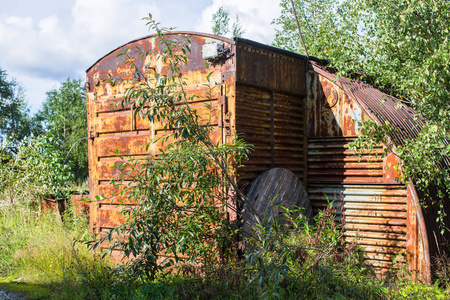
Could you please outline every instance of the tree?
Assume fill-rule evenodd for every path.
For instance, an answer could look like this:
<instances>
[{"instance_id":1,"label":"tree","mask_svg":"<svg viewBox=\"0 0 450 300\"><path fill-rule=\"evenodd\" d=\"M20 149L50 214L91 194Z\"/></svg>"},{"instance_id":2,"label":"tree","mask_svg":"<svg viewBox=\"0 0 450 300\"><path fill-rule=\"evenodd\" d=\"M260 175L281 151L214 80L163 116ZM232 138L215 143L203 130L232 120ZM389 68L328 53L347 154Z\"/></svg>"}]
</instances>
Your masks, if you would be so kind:
<instances>
[{"instance_id":1,"label":"tree","mask_svg":"<svg viewBox=\"0 0 450 300\"><path fill-rule=\"evenodd\" d=\"M226 216L226 210L238 211L235 205L227 202L227 190L234 190L242 202L245 198L232 179L233 166L246 156L249 146L237 138L231 143L217 144L211 139L211 132L215 126L209 118L202 117L197 109L190 107L197 96L191 95L185 90L186 80L182 72L189 61L191 43L189 37L171 39L168 29L160 28L150 15L148 24L151 29L156 31L155 43L160 46L140 55L143 60L155 58L165 65L161 72L143 73L135 66L134 52L140 49L128 49L120 54L125 57L123 65L146 79L128 86L118 104L127 107L134 107L133 112L151 123L163 124L165 134L149 143L165 144L157 155L133 157L116 164L120 172L115 183L118 193L112 201L139 204L123 208L124 224L114 228L106 238L110 243L110 249L123 249L125 255L131 259L129 265L131 273L145 280L152 280L158 272L186 258L190 262L207 264L217 262L219 253L216 249L227 243L237 242L233 237L235 235ZM213 94L212 90L217 87L209 83L212 73L206 75L208 95ZM207 102L204 107L213 113L214 108ZM162 253L168 257L163 260L159 258ZM126 235L126 239L115 238ZM100 245L100 240L93 245Z\"/></svg>"},{"instance_id":2,"label":"tree","mask_svg":"<svg viewBox=\"0 0 450 300\"><path fill-rule=\"evenodd\" d=\"M229 22L230 18L229 15L229 11L224 10L223 6L222 6L213 14L212 27L213 34L221 36L225 36L229 31Z\"/></svg>"},{"instance_id":3,"label":"tree","mask_svg":"<svg viewBox=\"0 0 450 300\"><path fill-rule=\"evenodd\" d=\"M23 88L17 84L14 80L8 81L6 71L0 69L0 140L7 138L15 145L25 137L30 135L32 128L32 123L27 105Z\"/></svg>"},{"instance_id":4,"label":"tree","mask_svg":"<svg viewBox=\"0 0 450 300\"><path fill-rule=\"evenodd\" d=\"M42 108L36 115L36 120L41 123L44 129L51 132L59 140L59 144L67 162L71 165L77 180L84 180L88 175L87 136L87 115L85 91L84 85L81 80L74 80L69 78L65 81L63 81L58 89L53 89L46 93L47 98L43 104Z\"/></svg>"},{"instance_id":5,"label":"tree","mask_svg":"<svg viewBox=\"0 0 450 300\"><path fill-rule=\"evenodd\" d=\"M403 102L415 109L417 118L423 120L424 126L417 138L408 140L402 145L398 145L394 152L401 158L403 172L406 180L413 180L426 197L428 190L432 185L438 188L437 194L441 202L432 204L442 207L442 203L450 193L450 175L448 161L450 150L449 142L450 132L450 2L446 0L427 1L415 0L346 0L341 2L316 0L295 2L302 29L306 32L305 43L312 54L328 58L331 66L339 70L339 74L366 81L403 100ZM301 52L298 40L290 1L283 0L281 4L283 9L282 15L273 22L283 27L277 31L274 45ZM381 125L367 122L362 124L370 136L361 136L361 141L376 143L381 142L377 132L390 133ZM442 224L446 213L441 208L439 218Z\"/></svg>"},{"instance_id":6,"label":"tree","mask_svg":"<svg viewBox=\"0 0 450 300\"><path fill-rule=\"evenodd\" d=\"M230 20L229 11L224 9L222 5L213 15L212 24L212 30L213 34L220 36L226 36L230 31L229 22ZM236 15L236 18L232 25L231 32L233 37L238 37L242 36L245 32L240 22L238 15Z\"/></svg>"},{"instance_id":7,"label":"tree","mask_svg":"<svg viewBox=\"0 0 450 300\"><path fill-rule=\"evenodd\" d=\"M43 197L53 196L57 198L67 197L66 183L73 181L73 175L69 167L64 161L64 155L60 150L58 146L58 140L54 138L52 134L47 134L43 133L37 137L26 137L19 142L15 141L12 145L10 138L0 145L0 200L7 200L12 205L27 205L38 206ZM8 150L12 147L16 148L15 154L11 155Z\"/></svg>"},{"instance_id":8,"label":"tree","mask_svg":"<svg viewBox=\"0 0 450 300\"><path fill-rule=\"evenodd\" d=\"M341 18L339 13L335 13L338 5L339 1L335 0L308 0L302 1L298 0L294 0L294 3L302 33L309 54L315 56L328 58L327 51L334 39L333 36L337 31L337 27ZM282 0L280 4L282 10L282 15L271 23L282 27L280 29L276 28L276 33L273 45L279 47L292 51L305 54L299 36L295 18L292 9L291 0Z\"/></svg>"},{"instance_id":9,"label":"tree","mask_svg":"<svg viewBox=\"0 0 450 300\"><path fill-rule=\"evenodd\" d=\"M245 30L243 29L238 15L236 15L236 18L233 24L232 25L232 36L235 37L241 37L245 32Z\"/></svg>"}]
</instances>

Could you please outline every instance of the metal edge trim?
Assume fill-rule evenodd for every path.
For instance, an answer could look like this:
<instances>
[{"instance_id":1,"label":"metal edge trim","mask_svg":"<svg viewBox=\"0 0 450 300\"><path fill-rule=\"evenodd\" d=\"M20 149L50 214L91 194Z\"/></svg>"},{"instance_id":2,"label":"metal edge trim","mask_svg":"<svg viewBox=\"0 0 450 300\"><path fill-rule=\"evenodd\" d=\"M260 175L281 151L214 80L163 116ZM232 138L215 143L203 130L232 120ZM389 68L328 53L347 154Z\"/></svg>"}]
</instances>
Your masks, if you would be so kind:
<instances>
[{"instance_id":1,"label":"metal edge trim","mask_svg":"<svg viewBox=\"0 0 450 300\"><path fill-rule=\"evenodd\" d=\"M174 31L162 35L181 35L202 36L211 38L223 41L224 42L234 45L235 41L232 39L211 34L191 31ZM100 58L88 68L86 69L86 73L90 71L97 63L117 50L122 48L135 42L150 38L157 36L157 34L152 34L143 37L132 40L122 45L117 47L106 54Z\"/></svg>"},{"instance_id":2,"label":"metal edge trim","mask_svg":"<svg viewBox=\"0 0 450 300\"><path fill-rule=\"evenodd\" d=\"M422 209L419 202L419 198L416 190L412 182L407 185L410 194L415 206L420 229L422 232L422 239L425 264L425 274L423 274L423 281L427 284L431 284L431 263L430 258L428 238L425 221L423 215Z\"/></svg>"}]
</instances>

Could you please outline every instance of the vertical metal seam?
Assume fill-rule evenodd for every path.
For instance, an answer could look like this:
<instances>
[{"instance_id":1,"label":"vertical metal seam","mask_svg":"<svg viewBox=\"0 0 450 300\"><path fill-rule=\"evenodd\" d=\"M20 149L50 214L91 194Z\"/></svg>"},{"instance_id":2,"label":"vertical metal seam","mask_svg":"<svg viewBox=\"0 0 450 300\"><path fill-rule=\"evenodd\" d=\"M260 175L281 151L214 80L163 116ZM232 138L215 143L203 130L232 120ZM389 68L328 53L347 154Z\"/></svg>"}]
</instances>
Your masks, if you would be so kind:
<instances>
[{"instance_id":1,"label":"vertical metal seam","mask_svg":"<svg viewBox=\"0 0 450 300\"><path fill-rule=\"evenodd\" d=\"M303 106L304 110L303 115L303 144L304 142L303 149L304 153L303 154L304 159L303 160L304 167L303 176L303 184L305 188L305 190L308 190L308 139L307 128L308 124L307 120L308 116L308 110L307 106L308 98L308 93L303 100Z\"/></svg>"},{"instance_id":2,"label":"vertical metal seam","mask_svg":"<svg viewBox=\"0 0 450 300\"><path fill-rule=\"evenodd\" d=\"M275 160L274 139L275 138L274 133L275 130L274 125L274 90L272 89L270 93L270 109L271 129L271 167L273 168L275 164L274 165Z\"/></svg>"},{"instance_id":3,"label":"vertical metal seam","mask_svg":"<svg viewBox=\"0 0 450 300\"><path fill-rule=\"evenodd\" d=\"M135 116L136 118L134 111L134 103L131 107L130 111L131 113L131 131L135 131L136 127L136 126L135 122L136 124Z\"/></svg>"}]
</instances>

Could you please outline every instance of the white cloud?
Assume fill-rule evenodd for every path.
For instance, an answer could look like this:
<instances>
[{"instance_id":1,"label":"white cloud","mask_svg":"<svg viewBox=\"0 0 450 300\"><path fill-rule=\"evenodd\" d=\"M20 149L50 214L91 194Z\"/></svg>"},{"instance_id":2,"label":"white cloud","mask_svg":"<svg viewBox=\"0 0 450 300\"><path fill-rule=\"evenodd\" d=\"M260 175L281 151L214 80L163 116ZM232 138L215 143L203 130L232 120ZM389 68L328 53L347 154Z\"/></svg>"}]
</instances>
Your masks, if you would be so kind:
<instances>
[{"instance_id":1,"label":"white cloud","mask_svg":"<svg viewBox=\"0 0 450 300\"><path fill-rule=\"evenodd\" d=\"M270 24L272 20L278 17L281 13L281 9L278 1L270 0L248 0L244 1L240 0L214 0L213 4L205 8L202 12L200 21L197 26L197 30L207 32L211 32L212 15L222 6L230 12L230 26L233 22L236 15L239 15L240 21L245 32L243 37L263 43L270 44L274 37L275 33L274 26Z\"/></svg>"},{"instance_id":2,"label":"white cloud","mask_svg":"<svg viewBox=\"0 0 450 300\"><path fill-rule=\"evenodd\" d=\"M33 111L45 98L45 91L54 87L56 82L64 80L68 77L79 78L84 78L86 69L98 59L120 45L138 37L149 34L141 18L151 12L157 16L160 12L157 6L148 1L118 0L75 0L70 11L63 15L52 14L39 18L34 18L30 16L10 16L0 19L0 67L4 69L20 83L25 87L27 96Z\"/></svg>"},{"instance_id":3,"label":"white cloud","mask_svg":"<svg viewBox=\"0 0 450 300\"><path fill-rule=\"evenodd\" d=\"M11 45L0 49L0 57L5 61L7 66L22 71L27 70L40 76L55 79L65 75L84 70L97 59L119 45L137 37L148 34L141 18L151 11L159 13L158 8L143 1L123 0L77 0L72 8L72 14L58 17L54 14L36 21L28 16L24 18L13 16L0 23L0 45ZM58 18L72 18L70 26L63 26Z\"/></svg>"},{"instance_id":4,"label":"white cloud","mask_svg":"<svg viewBox=\"0 0 450 300\"><path fill-rule=\"evenodd\" d=\"M72 15L74 20L71 31L71 35L80 47L79 55L81 55L83 60L89 61L92 63L103 55L117 47L131 40L142 36L148 34L148 31L144 25L145 21L140 20L150 12L157 17L160 13L159 8L150 2L146 1L120 0L77 0L75 4L72 8Z\"/></svg>"},{"instance_id":5,"label":"white cloud","mask_svg":"<svg viewBox=\"0 0 450 300\"><path fill-rule=\"evenodd\" d=\"M193 2L182 0L163 1L153 0L46 0L48 5L38 5L36 1L26 0L16 0L2 7L0 14L0 68L4 69L25 87L27 96L34 112L45 98L45 92L56 87L57 83L69 77L76 78L84 78L86 69L101 57L117 47L132 40L149 34L142 18L152 13L155 19L167 27L177 27L177 30L193 30L203 32L211 32L211 16L221 4L229 11L232 19L238 14L246 31L244 37L269 44L273 39L274 31L270 22L280 14L277 0L227 0L197 0Z\"/></svg>"},{"instance_id":6,"label":"white cloud","mask_svg":"<svg viewBox=\"0 0 450 300\"><path fill-rule=\"evenodd\" d=\"M20 78L19 84L25 89L25 97L28 103L30 108L30 112L33 114L37 112L41 108L42 104L46 97L46 92L59 87L60 80L55 80L33 76L25 73L8 72L9 78ZM74 79L78 79L80 77L74 77Z\"/></svg>"},{"instance_id":7,"label":"white cloud","mask_svg":"<svg viewBox=\"0 0 450 300\"><path fill-rule=\"evenodd\" d=\"M13 69L17 72L27 73L46 78L58 78L73 64L73 47L67 48L67 44L64 31L61 27L56 16L52 15L37 22L31 18L11 17L0 23L0 44L9 46L0 48L0 66L4 68L8 71Z\"/></svg>"},{"instance_id":8,"label":"white cloud","mask_svg":"<svg viewBox=\"0 0 450 300\"><path fill-rule=\"evenodd\" d=\"M22 18L15 16L11 16L5 20L5 23L11 25L20 27L25 28L32 26L32 22L33 24L32 18Z\"/></svg>"}]
</instances>

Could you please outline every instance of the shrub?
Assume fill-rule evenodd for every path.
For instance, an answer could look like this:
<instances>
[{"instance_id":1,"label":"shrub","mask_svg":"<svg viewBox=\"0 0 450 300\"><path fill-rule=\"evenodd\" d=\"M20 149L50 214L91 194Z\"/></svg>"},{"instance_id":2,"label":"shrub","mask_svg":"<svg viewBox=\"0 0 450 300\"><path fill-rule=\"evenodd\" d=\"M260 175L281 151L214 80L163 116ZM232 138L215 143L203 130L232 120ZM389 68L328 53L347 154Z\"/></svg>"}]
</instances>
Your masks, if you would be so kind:
<instances>
[{"instance_id":1,"label":"shrub","mask_svg":"<svg viewBox=\"0 0 450 300\"><path fill-rule=\"evenodd\" d=\"M52 195L58 198L65 197L65 185L73 181L73 175L69 166L64 163L64 158L56 146L56 142L51 133L32 138L26 138L15 148L8 139L0 147L1 162L0 183L0 199L13 205L17 204L36 205L42 197Z\"/></svg>"},{"instance_id":2,"label":"shrub","mask_svg":"<svg viewBox=\"0 0 450 300\"><path fill-rule=\"evenodd\" d=\"M232 167L236 166L245 156L250 147L237 138L231 143L217 145L211 140L210 133L214 127L209 120L203 120L197 111L189 106L196 96L191 96L184 90L185 82L181 70L188 64L190 49L190 37L171 39L166 29L160 29L150 15L148 22L149 27L157 32L158 47L154 47L154 52L139 53L141 58L146 59L156 55L165 65L165 74L155 71L144 75L135 65L135 58L127 49L123 53L125 66L146 79L133 84L126 90L124 98L120 100L122 106L134 107L134 113L150 121L162 124L167 134L150 143L163 142L166 149L156 156L142 157L122 161L119 167L121 174L114 182L121 192L115 196L127 203L134 202L138 205L124 207L125 223L110 231L106 239L111 243L110 250L121 248L129 259L128 267L136 277L148 281L153 280L157 274L182 260L202 266L212 263L218 259L219 250L224 243L233 242L233 230L226 217L226 209L236 211L237 207L227 201L227 192L234 189L243 202L245 199L231 178ZM121 178L132 178L132 183L121 181ZM92 243L94 248L101 244L101 240ZM166 258L162 259L160 255L163 251ZM210 94L213 87L208 83ZM209 82L211 73L206 76Z\"/></svg>"}]
</instances>

